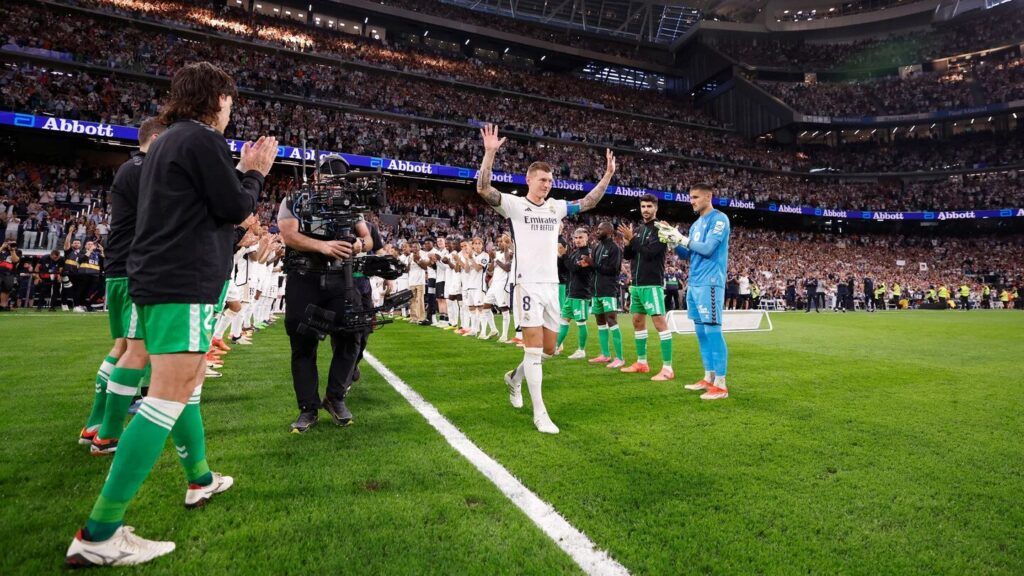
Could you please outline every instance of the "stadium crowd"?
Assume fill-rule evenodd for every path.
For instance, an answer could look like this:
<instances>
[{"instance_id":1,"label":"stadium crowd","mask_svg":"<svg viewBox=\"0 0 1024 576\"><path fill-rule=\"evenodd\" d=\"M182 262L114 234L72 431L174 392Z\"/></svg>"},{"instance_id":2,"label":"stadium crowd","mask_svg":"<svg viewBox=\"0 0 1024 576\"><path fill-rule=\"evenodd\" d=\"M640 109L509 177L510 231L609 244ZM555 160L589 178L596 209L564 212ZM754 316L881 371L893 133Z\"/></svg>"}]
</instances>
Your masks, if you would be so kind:
<instances>
[{"instance_id":1,"label":"stadium crowd","mask_svg":"<svg viewBox=\"0 0 1024 576\"><path fill-rule=\"evenodd\" d=\"M967 69L940 73L930 72L915 74L905 78L889 78L840 82L818 82L814 83L759 81L759 85L800 111L808 114L852 117L919 113L947 109L957 109L1024 99L1024 58L1016 56L994 61L981 62ZM982 96L981 100L976 98L971 86L975 84Z\"/></svg>"},{"instance_id":2,"label":"stadium crowd","mask_svg":"<svg viewBox=\"0 0 1024 576\"><path fill-rule=\"evenodd\" d=\"M953 56L1018 43L1024 36L1024 4L1018 1L997 9L968 15L950 23L925 30L891 36L846 42L817 43L759 39L755 42L748 38L714 40L714 46L737 61L750 65L805 70L855 69L893 67L915 64L932 59Z\"/></svg>"},{"instance_id":3,"label":"stadium crowd","mask_svg":"<svg viewBox=\"0 0 1024 576\"><path fill-rule=\"evenodd\" d=\"M54 50L73 54L76 60L117 70L133 70L167 77L180 64L194 58L208 58L235 75L241 86L266 94L293 96L322 103L332 102L429 119L472 124L484 119L532 136L619 147L779 170L804 170L822 163L812 154L795 154L791 151L747 144L737 135L726 132L694 129L593 109L564 106L557 107L559 114L541 114L538 107L516 95L494 95L420 79L415 85L380 70L335 66L304 60L298 55L240 51L219 43L200 43L172 35L155 35L141 29L119 28L117 34L103 32L109 28L87 18L59 18L57 10L32 10L27 6L12 6L0 27L0 32L8 37L7 48ZM881 155L893 163L913 163L921 169L947 167L950 154L973 156L960 165L992 165L994 158L1013 157L1006 148L984 149L974 156L974 148L936 144L930 148L943 148L941 158L925 153L932 166L917 158L916 145L907 147L900 155ZM141 93L122 99L139 117L152 114L157 90L145 84L155 95L148 97ZM857 170L858 157L821 150L821 155L830 157L831 168L842 171ZM642 96L636 101L653 109L666 109L657 102L644 100L657 92L624 89L593 82L604 90ZM49 111L59 115L65 108L60 98ZM879 161L872 169L894 168ZM843 166L842 158L850 158L850 166ZM96 90L95 86L86 86L83 91Z\"/></svg>"},{"instance_id":4,"label":"stadium crowd","mask_svg":"<svg viewBox=\"0 0 1024 576\"><path fill-rule=\"evenodd\" d=\"M291 21L253 14L219 3L176 1L143 2L139 0L83 0L74 3L125 16L181 26L204 32L216 32L221 36L258 42L271 46L310 53L387 69L421 74L606 108L704 124L715 124L714 120L694 109L654 91L640 93L636 90L558 73L527 70L518 65L479 59L459 52L443 51L420 42L386 38L379 40L328 29L310 28ZM75 12L73 18L60 17L66 13L54 8L40 9L39 4L31 3L28 18L21 19L20 26L32 26L34 22L46 23L41 29L75 27L77 22L92 19ZM120 27L110 46L131 52L137 38L122 35L127 31ZM84 49L93 44L92 38L79 38ZM22 14L23 10L12 8L9 18ZM88 28L92 32L102 32L100 28Z\"/></svg>"},{"instance_id":5,"label":"stadium crowd","mask_svg":"<svg viewBox=\"0 0 1024 576\"><path fill-rule=\"evenodd\" d=\"M811 281L834 303L839 284L846 284L852 277L856 287L854 294L863 294L864 278L871 278L875 286L900 284L907 295L925 295L930 288L969 286L977 301L985 284L998 291L1005 288L1011 296L1024 282L1024 238L1019 236L925 237L886 234L846 235L734 227L731 239L730 279L747 278L762 298L786 300L790 307L804 306L804 286ZM368 215L368 220L376 224L386 244L385 251L397 255L407 252L410 245L432 238L482 238L490 251L501 234L507 232L508 223L470 192L446 199L426 192L396 191L390 194L387 209ZM68 252L72 243L103 245L109 225L109 210L98 178L95 191L87 191L92 205L75 213L58 201L48 208L38 203L28 206L27 218L61 223L52 232L55 243L45 245L25 227L7 228L7 240L15 240L23 249L39 247ZM295 185L291 177L275 177L263 196L258 213L264 225L262 235L276 233L277 202ZM52 167L43 169L24 163L15 163L13 173L71 183L80 169ZM567 219L562 235L568 240L577 226L594 227L600 221L637 224L620 214L596 212ZM39 273L33 268L50 256L22 259L22 304L32 301L27 282ZM72 292L74 301L83 306L99 305L102 298L102 284L91 285L91 293ZM667 263L677 274L682 285L686 285L686 267L670 255ZM0 201L4 214L19 214L18 205ZM628 284L628 262L621 277L624 295ZM68 183L66 188L77 190L76 185ZM790 301L795 290L797 300Z\"/></svg>"}]
</instances>

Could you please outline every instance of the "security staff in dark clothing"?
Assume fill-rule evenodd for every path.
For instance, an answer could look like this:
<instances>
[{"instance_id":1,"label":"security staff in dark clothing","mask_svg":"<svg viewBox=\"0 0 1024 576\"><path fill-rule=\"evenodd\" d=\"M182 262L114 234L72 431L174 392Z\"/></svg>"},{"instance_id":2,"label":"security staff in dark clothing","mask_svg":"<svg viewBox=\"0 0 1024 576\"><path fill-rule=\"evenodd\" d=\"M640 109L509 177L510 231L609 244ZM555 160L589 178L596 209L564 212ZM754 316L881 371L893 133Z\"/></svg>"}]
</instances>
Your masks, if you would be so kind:
<instances>
[{"instance_id":1,"label":"security staff in dark clothing","mask_svg":"<svg viewBox=\"0 0 1024 576\"><path fill-rule=\"evenodd\" d=\"M805 313L810 313L812 304L816 313L820 313L820 309L818 303L817 293L818 283L816 279L811 278L806 281L804 285L805 290L806 306Z\"/></svg>"},{"instance_id":2,"label":"security staff in dark clothing","mask_svg":"<svg viewBox=\"0 0 1024 576\"><path fill-rule=\"evenodd\" d=\"M70 286L65 286L62 294L65 304L71 309L76 308L78 304L76 299L81 283L78 277L79 269L79 263L82 253L81 241L71 239L75 232L76 226L72 225L65 240L64 247L64 274L68 279Z\"/></svg>"},{"instance_id":3,"label":"security staff in dark clothing","mask_svg":"<svg viewBox=\"0 0 1024 576\"><path fill-rule=\"evenodd\" d=\"M865 277L863 280L864 302L866 311L871 312L875 311L874 296L874 281L869 277Z\"/></svg>"},{"instance_id":4,"label":"security staff in dark clothing","mask_svg":"<svg viewBox=\"0 0 1024 576\"><path fill-rule=\"evenodd\" d=\"M844 307L846 310L853 311L854 307L855 281L851 275L847 281L846 299L844 302Z\"/></svg>"},{"instance_id":5,"label":"security staff in dark clothing","mask_svg":"<svg viewBox=\"0 0 1024 576\"><path fill-rule=\"evenodd\" d=\"M47 301L50 312L55 310L60 299L61 283L60 279L63 269L63 263L59 250L53 250L48 257L41 259L36 266L36 273L39 279L35 292L37 300L37 310L41 311Z\"/></svg>"},{"instance_id":6,"label":"security staff in dark clothing","mask_svg":"<svg viewBox=\"0 0 1024 576\"><path fill-rule=\"evenodd\" d=\"M352 287L346 289L344 276L336 270L327 272L330 261L346 259L374 248L369 228L365 221L360 221L354 226L355 240L323 240L301 233L299 221L291 209L291 198L282 200L278 215L278 223L284 243L302 259L302 266L288 265L285 324L291 345L291 365L295 394L300 413L291 426L293 433L303 433L318 422L320 407L325 408L338 426L351 425L352 415L345 403L361 347L362 335L340 332L331 335L333 354L328 377L325 397L321 400L319 393L319 375L317 365L318 338L312 334L301 333L299 328L306 318L306 308L311 304L334 312L337 318L343 316L346 310L362 311L364 298L357 286L364 285L362 281L354 277ZM286 262L298 262L294 256Z\"/></svg>"},{"instance_id":7,"label":"security staff in dark clothing","mask_svg":"<svg viewBox=\"0 0 1024 576\"><path fill-rule=\"evenodd\" d=\"M93 311L92 304L93 295L101 286L100 280L105 258L103 247L98 243L88 240L85 247L79 255L78 294L76 298L80 306L84 306L87 311Z\"/></svg>"}]
</instances>

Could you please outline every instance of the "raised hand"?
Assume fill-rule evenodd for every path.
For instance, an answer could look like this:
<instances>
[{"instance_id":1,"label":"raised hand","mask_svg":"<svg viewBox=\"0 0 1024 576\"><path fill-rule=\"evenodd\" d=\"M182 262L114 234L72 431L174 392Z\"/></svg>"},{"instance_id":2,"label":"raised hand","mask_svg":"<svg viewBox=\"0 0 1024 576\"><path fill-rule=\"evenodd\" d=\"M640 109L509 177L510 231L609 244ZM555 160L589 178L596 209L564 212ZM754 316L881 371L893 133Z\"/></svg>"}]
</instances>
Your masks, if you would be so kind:
<instances>
[{"instance_id":1,"label":"raised hand","mask_svg":"<svg viewBox=\"0 0 1024 576\"><path fill-rule=\"evenodd\" d=\"M614 153L610 149L606 149L606 164L605 177L609 178L615 173L617 166L616 159Z\"/></svg>"},{"instance_id":2,"label":"raised hand","mask_svg":"<svg viewBox=\"0 0 1024 576\"><path fill-rule=\"evenodd\" d=\"M498 130L496 126L491 124L485 124L481 131L485 151L496 151L506 142L507 138L498 138Z\"/></svg>"}]
</instances>

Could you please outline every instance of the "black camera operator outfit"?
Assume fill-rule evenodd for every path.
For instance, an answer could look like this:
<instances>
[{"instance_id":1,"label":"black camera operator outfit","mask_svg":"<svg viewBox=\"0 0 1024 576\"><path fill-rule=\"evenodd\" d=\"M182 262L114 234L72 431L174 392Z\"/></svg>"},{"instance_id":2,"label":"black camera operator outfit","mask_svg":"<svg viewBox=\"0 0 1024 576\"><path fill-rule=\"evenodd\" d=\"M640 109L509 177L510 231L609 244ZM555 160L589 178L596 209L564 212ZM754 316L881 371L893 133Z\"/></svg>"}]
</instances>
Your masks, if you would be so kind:
<instances>
[{"instance_id":1,"label":"black camera operator outfit","mask_svg":"<svg viewBox=\"0 0 1024 576\"><path fill-rule=\"evenodd\" d=\"M342 316L347 312L363 310L363 299L355 285L346 286L344 274L328 270L329 258L317 253L300 252L288 247L287 282L285 324L291 345L291 368L298 407L301 413L315 412L322 406L328 408L338 425L348 425L352 418L344 403L360 350L360 335L342 331L330 334L333 354L328 376L326 394L322 402L319 394L319 377L317 363L317 352L320 339L317 334L302 328L307 319L306 312L310 304ZM285 199L281 204L278 215L278 223L298 217L292 212L290 199ZM355 239L354 245L361 249L361 240Z\"/></svg>"}]
</instances>

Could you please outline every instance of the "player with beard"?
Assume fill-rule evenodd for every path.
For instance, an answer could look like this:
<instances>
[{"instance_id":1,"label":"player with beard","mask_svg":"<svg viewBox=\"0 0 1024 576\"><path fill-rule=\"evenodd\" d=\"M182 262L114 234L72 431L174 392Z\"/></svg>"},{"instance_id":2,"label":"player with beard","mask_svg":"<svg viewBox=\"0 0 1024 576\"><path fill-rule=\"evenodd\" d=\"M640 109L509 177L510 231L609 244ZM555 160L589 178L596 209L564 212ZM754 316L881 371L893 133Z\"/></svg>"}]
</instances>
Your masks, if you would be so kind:
<instances>
[{"instance_id":1,"label":"player with beard","mask_svg":"<svg viewBox=\"0 0 1024 576\"><path fill-rule=\"evenodd\" d=\"M663 362L661 371L650 380L665 381L674 379L672 364L672 333L668 328L665 313L664 281L666 246L659 241L656 223L658 200L654 195L647 194L640 198L640 210L643 222L636 232L631 225L621 224L618 228L626 243L624 257L630 260L631 279L630 292L630 311L633 315L634 336L638 358L634 364L620 370L626 373L646 373L650 371L647 359L647 328L646 319L649 315L659 335Z\"/></svg>"},{"instance_id":2,"label":"player with beard","mask_svg":"<svg viewBox=\"0 0 1024 576\"><path fill-rule=\"evenodd\" d=\"M525 342L523 362L505 375L512 405L517 408L522 406L521 383L525 376L532 402L534 425L543 433L555 434L560 431L550 418L542 397L542 354L554 354L559 322L557 259L557 247L560 225L563 218L594 208L605 194L616 168L614 153L607 149L605 172L598 184L580 201L567 201L548 198L554 180L551 166L543 162L534 162L528 168L526 178L528 189L525 197L503 194L491 185L493 163L497 152L507 139L499 138L496 126L487 125L481 131L485 153L478 174L477 193L500 214L510 220L516 249L515 266L512 271L516 287L516 300L513 304L521 309L521 323Z\"/></svg>"}]
</instances>

